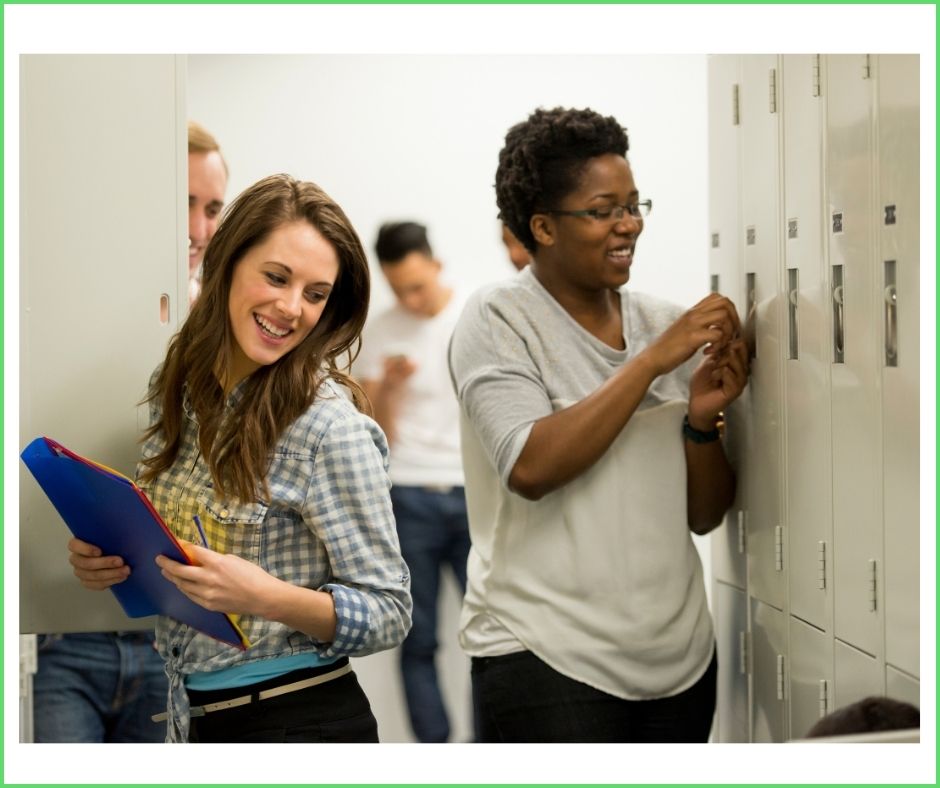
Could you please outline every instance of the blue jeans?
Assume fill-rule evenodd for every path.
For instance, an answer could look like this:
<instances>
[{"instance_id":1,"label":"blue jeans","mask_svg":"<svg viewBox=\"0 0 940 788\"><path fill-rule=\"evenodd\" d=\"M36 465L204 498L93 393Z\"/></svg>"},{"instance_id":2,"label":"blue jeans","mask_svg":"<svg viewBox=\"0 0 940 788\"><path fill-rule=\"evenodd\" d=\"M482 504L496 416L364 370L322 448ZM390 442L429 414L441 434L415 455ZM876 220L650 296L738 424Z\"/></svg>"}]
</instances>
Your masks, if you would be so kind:
<instances>
[{"instance_id":1,"label":"blue jeans","mask_svg":"<svg viewBox=\"0 0 940 788\"><path fill-rule=\"evenodd\" d=\"M633 701L621 699L558 673L528 650L495 657L471 658L471 675L474 695L479 712L478 740L485 742L537 742L678 743L707 742L715 709L717 677L717 655L713 658L705 673L692 687L674 696L649 700Z\"/></svg>"},{"instance_id":2,"label":"blue jeans","mask_svg":"<svg viewBox=\"0 0 940 788\"><path fill-rule=\"evenodd\" d=\"M35 742L164 742L167 725L151 721L151 715L167 710L167 682L163 660L154 648L152 631L122 633L82 633L59 635L40 635L38 641L38 669L33 685Z\"/></svg>"},{"instance_id":3,"label":"blue jeans","mask_svg":"<svg viewBox=\"0 0 940 788\"><path fill-rule=\"evenodd\" d=\"M436 491L432 488L409 486L392 486L391 496L403 558L410 569L413 604L413 625L401 648L401 668L407 704L412 728L417 739L422 742L446 742L450 734L450 725L440 690L435 662L437 646L437 608L442 565L450 565L462 593L466 587L467 560L470 546L469 528L463 487L452 487L449 492Z\"/></svg>"}]
</instances>

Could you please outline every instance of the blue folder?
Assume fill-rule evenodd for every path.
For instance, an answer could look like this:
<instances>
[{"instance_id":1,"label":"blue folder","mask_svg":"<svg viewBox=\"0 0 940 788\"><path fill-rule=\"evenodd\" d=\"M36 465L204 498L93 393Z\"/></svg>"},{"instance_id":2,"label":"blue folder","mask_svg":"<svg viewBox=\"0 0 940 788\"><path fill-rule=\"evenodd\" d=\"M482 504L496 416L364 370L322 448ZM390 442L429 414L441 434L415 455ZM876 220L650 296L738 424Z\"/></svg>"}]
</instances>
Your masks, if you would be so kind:
<instances>
[{"instance_id":1,"label":"blue folder","mask_svg":"<svg viewBox=\"0 0 940 788\"><path fill-rule=\"evenodd\" d=\"M169 616L219 640L243 650L249 646L248 641L231 616L206 609L191 600L162 575L154 559L161 554L182 563L193 564L179 542L165 524L143 491L131 480L119 473L73 452L48 437L38 437L25 448L21 457L72 533L78 538L99 547L104 555L120 555L132 571L128 579L110 588L128 616L134 618L158 614Z\"/></svg>"}]
</instances>

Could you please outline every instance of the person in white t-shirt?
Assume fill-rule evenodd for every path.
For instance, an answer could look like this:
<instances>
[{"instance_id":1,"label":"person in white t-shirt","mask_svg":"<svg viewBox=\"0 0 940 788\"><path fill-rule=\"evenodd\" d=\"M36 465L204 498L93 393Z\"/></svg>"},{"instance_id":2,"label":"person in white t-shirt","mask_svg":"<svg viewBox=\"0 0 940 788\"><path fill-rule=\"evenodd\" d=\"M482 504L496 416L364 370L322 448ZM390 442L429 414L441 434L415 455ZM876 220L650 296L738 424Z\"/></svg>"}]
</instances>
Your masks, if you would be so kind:
<instances>
[{"instance_id":1,"label":"person in white t-shirt","mask_svg":"<svg viewBox=\"0 0 940 788\"><path fill-rule=\"evenodd\" d=\"M537 111L508 131L495 176L500 217L533 256L521 273L471 295L453 334L449 360L461 409L462 443L472 543L459 639L469 656L481 742L706 742L714 713L717 669L713 629L706 602L702 567L689 532L704 534L719 525L735 494L735 476L724 453L718 424L720 412L743 392L748 376L747 348L733 303L714 293L688 310L625 287L652 202L639 192L627 154L628 136L615 118L562 107Z\"/></svg>"},{"instance_id":2,"label":"person in white t-shirt","mask_svg":"<svg viewBox=\"0 0 940 788\"><path fill-rule=\"evenodd\" d=\"M463 305L463 297L442 281L442 265L433 255L425 227L415 222L385 223L379 230L375 249L383 272L396 298L396 303L367 324L355 370L374 408L375 418L385 432L390 445L391 494L402 552L412 574L413 626L401 649L401 670L412 729L418 741L446 742L450 735L450 721L441 694L436 667L438 599L442 567L450 567L463 594L470 543L461 459L458 408L447 365L447 345Z\"/></svg>"}]
</instances>

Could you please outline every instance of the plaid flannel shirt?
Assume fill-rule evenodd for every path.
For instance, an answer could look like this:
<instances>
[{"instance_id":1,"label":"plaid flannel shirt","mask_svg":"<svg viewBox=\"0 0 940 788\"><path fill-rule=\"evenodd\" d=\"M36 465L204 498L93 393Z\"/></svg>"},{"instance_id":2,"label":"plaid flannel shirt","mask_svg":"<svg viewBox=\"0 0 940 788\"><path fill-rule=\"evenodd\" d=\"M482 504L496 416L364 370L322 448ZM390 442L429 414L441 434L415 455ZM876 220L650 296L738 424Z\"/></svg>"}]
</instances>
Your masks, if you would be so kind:
<instances>
[{"instance_id":1,"label":"plaid flannel shirt","mask_svg":"<svg viewBox=\"0 0 940 788\"><path fill-rule=\"evenodd\" d=\"M238 555L255 563L274 576L298 586L327 591L333 595L337 620L334 640L325 644L286 625L254 616L241 616L237 620L252 646L246 652L235 649L166 616L157 621L157 644L170 676L167 741L184 741L188 738L189 706L183 679L189 673L217 670L248 662L312 651L325 659L364 655L399 645L410 630L411 604L409 571L401 556L389 494L388 449L384 434L375 422L357 411L336 383L327 380L319 389L315 403L286 430L274 447L267 475L270 500L244 504L233 498L219 499L197 441L198 426L184 394L184 418L180 450L172 467L143 488L176 537L193 542L193 515L199 514L211 550ZM143 445L142 456L152 456L162 445L157 435ZM243 390L241 384L228 396L227 409L238 403ZM159 415L158 407L151 405L151 419Z\"/></svg>"}]
</instances>

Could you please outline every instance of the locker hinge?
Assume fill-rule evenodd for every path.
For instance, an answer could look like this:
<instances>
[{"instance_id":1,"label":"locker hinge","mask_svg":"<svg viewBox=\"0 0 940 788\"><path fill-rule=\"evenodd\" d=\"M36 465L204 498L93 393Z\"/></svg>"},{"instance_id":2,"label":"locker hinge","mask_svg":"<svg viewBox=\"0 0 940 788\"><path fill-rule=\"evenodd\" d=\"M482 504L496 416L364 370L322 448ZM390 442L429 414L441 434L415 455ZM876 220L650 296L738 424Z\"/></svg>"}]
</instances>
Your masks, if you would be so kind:
<instances>
[{"instance_id":1,"label":"locker hinge","mask_svg":"<svg viewBox=\"0 0 940 788\"><path fill-rule=\"evenodd\" d=\"M877 608L877 566L875 558L868 561L869 567L868 595L869 597L869 611L874 612Z\"/></svg>"},{"instance_id":2,"label":"locker hinge","mask_svg":"<svg viewBox=\"0 0 940 788\"><path fill-rule=\"evenodd\" d=\"M750 672L749 637L749 633L742 630L739 634L739 673L747 676Z\"/></svg>"},{"instance_id":3,"label":"locker hinge","mask_svg":"<svg viewBox=\"0 0 940 788\"><path fill-rule=\"evenodd\" d=\"M19 694L20 698L26 698L28 695L28 677L35 674L38 668L37 645L37 636L34 634L20 635L19 640L20 653L19 657L20 665L20 673Z\"/></svg>"},{"instance_id":4,"label":"locker hinge","mask_svg":"<svg viewBox=\"0 0 940 788\"><path fill-rule=\"evenodd\" d=\"M769 113L777 113L777 102L776 69L769 69Z\"/></svg>"},{"instance_id":5,"label":"locker hinge","mask_svg":"<svg viewBox=\"0 0 940 788\"><path fill-rule=\"evenodd\" d=\"M819 681L818 692L818 706L819 718L825 717L828 712L828 684L827 680L823 679Z\"/></svg>"},{"instance_id":6,"label":"locker hinge","mask_svg":"<svg viewBox=\"0 0 940 788\"><path fill-rule=\"evenodd\" d=\"M871 79L871 55L866 54L863 66L863 79Z\"/></svg>"},{"instance_id":7,"label":"locker hinge","mask_svg":"<svg viewBox=\"0 0 940 788\"><path fill-rule=\"evenodd\" d=\"M777 673L776 677L777 699L781 701L785 700L785 659L784 655L777 655Z\"/></svg>"},{"instance_id":8,"label":"locker hinge","mask_svg":"<svg viewBox=\"0 0 940 788\"><path fill-rule=\"evenodd\" d=\"M783 526L778 524L775 528L774 537L774 551L775 571L782 571L784 567L783 548Z\"/></svg>"},{"instance_id":9,"label":"locker hinge","mask_svg":"<svg viewBox=\"0 0 940 788\"><path fill-rule=\"evenodd\" d=\"M821 56L817 54L813 56L812 81L812 93L813 97L821 97Z\"/></svg>"},{"instance_id":10,"label":"locker hinge","mask_svg":"<svg viewBox=\"0 0 940 788\"><path fill-rule=\"evenodd\" d=\"M823 590L826 588L826 577L827 573L826 560L826 541L819 541L818 546L817 585L818 589Z\"/></svg>"},{"instance_id":11,"label":"locker hinge","mask_svg":"<svg viewBox=\"0 0 940 788\"><path fill-rule=\"evenodd\" d=\"M732 84L732 125L736 126L740 124L740 97L739 99L740 87L738 84Z\"/></svg>"},{"instance_id":12,"label":"locker hinge","mask_svg":"<svg viewBox=\"0 0 940 788\"><path fill-rule=\"evenodd\" d=\"M738 553L742 554L746 553L747 540L746 531L746 512L743 510L739 510L737 514L737 545Z\"/></svg>"}]
</instances>

